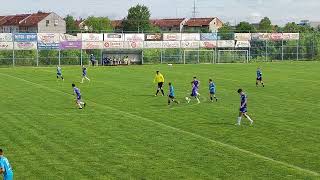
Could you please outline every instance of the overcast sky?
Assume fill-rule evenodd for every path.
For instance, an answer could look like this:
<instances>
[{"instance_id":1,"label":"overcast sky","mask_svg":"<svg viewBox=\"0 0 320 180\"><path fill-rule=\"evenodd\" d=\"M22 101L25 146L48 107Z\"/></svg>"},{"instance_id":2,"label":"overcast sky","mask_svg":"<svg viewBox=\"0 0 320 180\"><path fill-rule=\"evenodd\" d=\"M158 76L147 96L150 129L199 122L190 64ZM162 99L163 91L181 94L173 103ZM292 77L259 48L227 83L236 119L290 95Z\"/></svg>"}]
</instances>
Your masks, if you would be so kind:
<instances>
[{"instance_id":1,"label":"overcast sky","mask_svg":"<svg viewBox=\"0 0 320 180\"><path fill-rule=\"evenodd\" d=\"M88 15L107 16L113 19L121 19L126 16L128 8L139 3L147 6L150 8L153 18L189 17L193 16L192 15L193 0L49 0L0 0L0 14L10 14L35 12L39 10L46 11L52 11L57 13L62 16L69 14L79 17L87 17ZM307 19L315 21L320 21L320 0L196 0L197 10L197 17L204 17L217 16L225 22L228 21L233 24L242 21L258 22L263 16L269 16L274 24L283 24L289 21L294 21L299 22L300 20Z\"/></svg>"}]
</instances>

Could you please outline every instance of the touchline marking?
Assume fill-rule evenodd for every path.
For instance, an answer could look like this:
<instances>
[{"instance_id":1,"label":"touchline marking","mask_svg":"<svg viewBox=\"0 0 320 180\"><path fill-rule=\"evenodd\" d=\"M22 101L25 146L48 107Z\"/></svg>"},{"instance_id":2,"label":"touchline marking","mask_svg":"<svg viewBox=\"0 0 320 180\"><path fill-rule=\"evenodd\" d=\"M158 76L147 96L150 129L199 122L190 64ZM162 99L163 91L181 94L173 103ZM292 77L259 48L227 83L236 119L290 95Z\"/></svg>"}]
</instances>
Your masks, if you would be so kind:
<instances>
[{"instance_id":1,"label":"touchline marking","mask_svg":"<svg viewBox=\"0 0 320 180\"><path fill-rule=\"evenodd\" d=\"M135 115L131 113L122 111L111 107L106 105L100 104L97 103L92 101L87 101L94 104L104 107L113 111L117 111L118 112L126 115L130 117L136 118L156 124L165 128L180 132L184 134L188 134L188 135L208 141L214 144L217 144L223 147L242 152L261 159L285 166L290 168L310 174L314 176L320 176L320 174L317 172L299 167L291 164L273 159L253 152L243 149L239 148L239 147L228 144L218 141L190 132L174 127L155 121L152 120L141 116ZM69 96L73 96L72 95L62 91L56 89L52 89L37 83L32 82L25 79L10 75L6 74L0 73L3 76L5 76L13 78L33 85L36 86L46 89L50 91L58 92Z\"/></svg>"}]
</instances>

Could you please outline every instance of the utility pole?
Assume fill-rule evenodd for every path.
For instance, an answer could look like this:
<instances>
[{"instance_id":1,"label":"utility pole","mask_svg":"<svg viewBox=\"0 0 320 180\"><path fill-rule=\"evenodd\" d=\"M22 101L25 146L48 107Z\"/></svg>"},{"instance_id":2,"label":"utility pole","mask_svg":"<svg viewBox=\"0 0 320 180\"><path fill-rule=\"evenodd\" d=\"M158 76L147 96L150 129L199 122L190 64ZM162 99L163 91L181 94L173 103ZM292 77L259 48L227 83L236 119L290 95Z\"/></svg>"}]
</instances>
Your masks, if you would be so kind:
<instances>
[{"instance_id":1,"label":"utility pole","mask_svg":"<svg viewBox=\"0 0 320 180\"><path fill-rule=\"evenodd\" d=\"M193 9L192 14L193 18L196 18L197 13L196 0L194 0Z\"/></svg>"}]
</instances>

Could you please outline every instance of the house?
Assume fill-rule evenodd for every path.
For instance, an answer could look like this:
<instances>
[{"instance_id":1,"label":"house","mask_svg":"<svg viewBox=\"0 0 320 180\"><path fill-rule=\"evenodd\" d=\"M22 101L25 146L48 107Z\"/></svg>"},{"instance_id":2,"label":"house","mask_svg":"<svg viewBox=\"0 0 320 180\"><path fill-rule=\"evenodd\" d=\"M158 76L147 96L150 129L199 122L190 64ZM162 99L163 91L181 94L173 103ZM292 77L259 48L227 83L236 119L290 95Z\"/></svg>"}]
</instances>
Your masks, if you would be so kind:
<instances>
[{"instance_id":1,"label":"house","mask_svg":"<svg viewBox=\"0 0 320 180\"><path fill-rule=\"evenodd\" d=\"M37 33L65 33L66 31L66 22L59 16L55 13L51 12L52 13L36 12L38 13L30 14L24 14L5 16L0 16L0 32L7 33L16 33L20 32Z\"/></svg>"},{"instance_id":2,"label":"house","mask_svg":"<svg viewBox=\"0 0 320 180\"><path fill-rule=\"evenodd\" d=\"M219 28L223 27L223 23L219 18L215 17L211 17L213 18L190 18L184 25L183 30L187 32L217 32Z\"/></svg>"},{"instance_id":3,"label":"house","mask_svg":"<svg viewBox=\"0 0 320 180\"><path fill-rule=\"evenodd\" d=\"M187 19L185 18L178 18L174 19L158 19L150 20L150 23L154 26L159 27L161 31L166 32L180 32L182 31L184 26L187 21Z\"/></svg>"},{"instance_id":4,"label":"house","mask_svg":"<svg viewBox=\"0 0 320 180\"><path fill-rule=\"evenodd\" d=\"M75 20L75 23L78 28L82 31L88 31L89 29L87 25L85 24L85 20L83 19L78 19L80 20Z\"/></svg>"},{"instance_id":5,"label":"house","mask_svg":"<svg viewBox=\"0 0 320 180\"><path fill-rule=\"evenodd\" d=\"M111 26L112 26L114 31L117 32L117 31L120 32L118 31L123 31L122 24L123 20L112 20L111 22Z\"/></svg>"}]
</instances>

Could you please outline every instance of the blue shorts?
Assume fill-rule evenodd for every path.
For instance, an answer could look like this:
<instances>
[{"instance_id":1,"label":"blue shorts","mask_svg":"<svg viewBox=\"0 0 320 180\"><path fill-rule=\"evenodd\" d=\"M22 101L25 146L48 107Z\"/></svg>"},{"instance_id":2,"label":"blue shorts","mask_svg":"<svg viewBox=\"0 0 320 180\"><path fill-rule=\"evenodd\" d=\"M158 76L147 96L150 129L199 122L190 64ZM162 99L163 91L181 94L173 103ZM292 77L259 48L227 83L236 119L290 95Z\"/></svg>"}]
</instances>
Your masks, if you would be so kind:
<instances>
[{"instance_id":1,"label":"blue shorts","mask_svg":"<svg viewBox=\"0 0 320 180\"><path fill-rule=\"evenodd\" d=\"M9 173L5 175L3 177L4 180L13 180L13 173Z\"/></svg>"},{"instance_id":2,"label":"blue shorts","mask_svg":"<svg viewBox=\"0 0 320 180\"><path fill-rule=\"evenodd\" d=\"M244 108L240 108L240 112L245 113L247 112L247 107L242 107Z\"/></svg>"},{"instance_id":3,"label":"blue shorts","mask_svg":"<svg viewBox=\"0 0 320 180\"><path fill-rule=\"evenodd\" d=\"M262 81L262 77L257 77L258 82L259 81Z\"/></svg>"}]
</instances>

